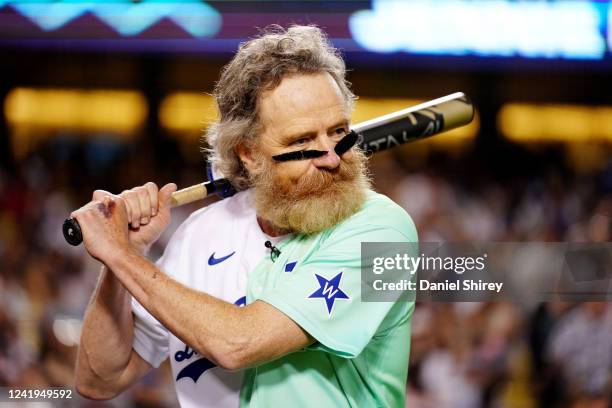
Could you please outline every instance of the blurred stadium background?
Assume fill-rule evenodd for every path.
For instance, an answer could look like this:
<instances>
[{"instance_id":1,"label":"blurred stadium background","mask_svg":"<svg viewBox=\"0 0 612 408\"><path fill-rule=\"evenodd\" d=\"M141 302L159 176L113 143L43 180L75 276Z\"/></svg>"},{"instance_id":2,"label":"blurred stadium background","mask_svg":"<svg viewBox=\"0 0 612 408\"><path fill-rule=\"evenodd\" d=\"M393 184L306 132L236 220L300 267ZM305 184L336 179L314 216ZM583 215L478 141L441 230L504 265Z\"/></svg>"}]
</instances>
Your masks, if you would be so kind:
<instances>
[{"instance_id":1,"label":"blurred stadium background","mask_svg":"<svg viewBox=\"0 0 612 408\"><path fill-rule=\"evenodd\" d=\"M98 266L81 249L67 246L59 230L68 213L86 202L97 187L115 192L149 181L187 186L204 180L204 160L200 152L202 131L216 112L209 93L223 64L229 60L239 43L269 24L319 24L345 55L355 92L361 97L352 120L356 122L457 91L468 93L479 111L473 124L438 137L382 153L370 159L376 189L402 204L414 218L422 241L548 241L609 242L612 234L612 5L607 1L510 1L496 0L285 2L226 1L0 1L0 387L71 387L80 320L97 277ZM491 303L419 304L414 317L408 389L408 407L610 407L612 376L612 310L608 303L521 303ZM168 407L177 404L168 367L153 373L126 394L108 403L75 402L80 406ZM172 229L204 202L175 210ZM170 234L166 233L155 250L158 255Z\"/></svg>"}]
</instances>

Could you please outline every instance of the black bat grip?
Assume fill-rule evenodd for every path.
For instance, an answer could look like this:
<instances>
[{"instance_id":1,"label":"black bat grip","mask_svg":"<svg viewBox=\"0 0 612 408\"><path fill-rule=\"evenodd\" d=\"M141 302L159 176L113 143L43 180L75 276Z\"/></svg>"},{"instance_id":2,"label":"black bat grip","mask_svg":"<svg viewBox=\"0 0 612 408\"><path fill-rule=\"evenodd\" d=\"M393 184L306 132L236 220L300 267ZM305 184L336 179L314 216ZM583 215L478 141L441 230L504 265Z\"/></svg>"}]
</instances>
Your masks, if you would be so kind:
<instances>
[{"instance_id":1,"label":"black bat grip","mask_svg":"<svg viewBox=\"0 0 612 408\"><path fill-rule=\"evenodd\" d=\"M64 237L70 245L77 246L81 244L83 240L82 233L80 226L78 222L75 218L69 218L64 221L62 229Z\"/></svg>"}]
</instances>

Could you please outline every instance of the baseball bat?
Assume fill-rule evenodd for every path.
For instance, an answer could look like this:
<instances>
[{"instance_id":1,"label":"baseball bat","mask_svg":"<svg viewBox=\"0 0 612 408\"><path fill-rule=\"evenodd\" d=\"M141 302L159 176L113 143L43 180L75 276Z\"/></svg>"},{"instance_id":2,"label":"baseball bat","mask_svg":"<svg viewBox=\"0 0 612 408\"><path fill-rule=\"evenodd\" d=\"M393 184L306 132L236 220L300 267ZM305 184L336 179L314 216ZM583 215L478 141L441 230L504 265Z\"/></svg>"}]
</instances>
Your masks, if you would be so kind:
<instances>
[{"instance_id":1,"label":"baseball bat","mask_svg":"<svg viewBox=\"0 0 612 408\"><path fill-rule=\"evenodd\" d=\"M374 153L404 144L430 137L438 134L470 123L474 116L474 108L469 98L463 92L458 92L357 124L351 128L360 136L359 147L367 153ZM232 187L228 180L223 178L198 184L177 191L172 194L171 203L172 208L203 199L212 194L218 194L223 197L227 197L233 193ZM82 234L76 219L70 218L63 223L63 234L68 243L76 246L82 242Z\"/></svg>"}]
</instances>

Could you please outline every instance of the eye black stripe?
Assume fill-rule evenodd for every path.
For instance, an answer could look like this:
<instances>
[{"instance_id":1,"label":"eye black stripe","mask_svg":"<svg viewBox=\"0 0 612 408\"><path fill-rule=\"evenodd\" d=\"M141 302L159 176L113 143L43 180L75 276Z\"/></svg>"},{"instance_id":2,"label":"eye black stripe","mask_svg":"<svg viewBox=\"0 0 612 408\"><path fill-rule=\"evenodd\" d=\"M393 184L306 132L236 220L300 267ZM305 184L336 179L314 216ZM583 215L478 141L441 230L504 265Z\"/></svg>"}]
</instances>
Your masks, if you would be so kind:
<instances>
[{"instance_id":1,"label":"eye black stripe","mask_svg":"<svg viewBox=\"0 0 612 408\"><path fill-rule=\"evenodd\" d=\"M334 149L337 155L340 156L345 153L355 145L358 139L358 135L355 131L351 131L344 137L338 142Z\"/></svg>"},{"instance_id":2,"label":"eye black stripe","mask_svg":"<svg viewBox=\"0 0 612 408\"><path fill-rule=\"evenodd\" d=\"M327 154L327 151L309 150L304 150L302 151L298 151L281 154L273 156L272 157L275 161L279 162L310 159L321 157Z\"/></svg>"},{"instance_id":3,"label":"eye black stripe","mask_svg":"<svg viewBox=\"0 0 612 408\"><path fill-rule=\"evenodd\" d=\"M273 160L280 162L311 159L321 157L327 154L327 151L311 150L303 150L299 151L290 152L272 156ZM355 131L351 131L338 142L333 150L340 156L345 153L357 143L359 137Z\"/></svg>"}]
</instances>

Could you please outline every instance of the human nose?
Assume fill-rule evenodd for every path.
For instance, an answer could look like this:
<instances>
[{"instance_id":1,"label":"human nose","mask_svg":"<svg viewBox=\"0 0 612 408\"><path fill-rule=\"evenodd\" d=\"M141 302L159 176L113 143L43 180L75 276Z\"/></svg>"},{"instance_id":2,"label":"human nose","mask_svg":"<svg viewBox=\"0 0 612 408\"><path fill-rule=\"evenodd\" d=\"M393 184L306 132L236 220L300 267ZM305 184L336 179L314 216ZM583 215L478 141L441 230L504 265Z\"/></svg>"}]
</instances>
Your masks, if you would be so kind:
<instances>
[{"instance_id":1,"label":"human nose","mask_svg":"<svg viewBox=\"0 0 612 408\"><path fill-rule=\"evenodd\" d=\"M327 151L327 154L318 158L313 159L313 163L316 167L329 169L331 170L337 168L340 164L340 158L334 150L336 143L327 136L319 136L317 142L317 150Z\"/></svg>"}]
</instances>

